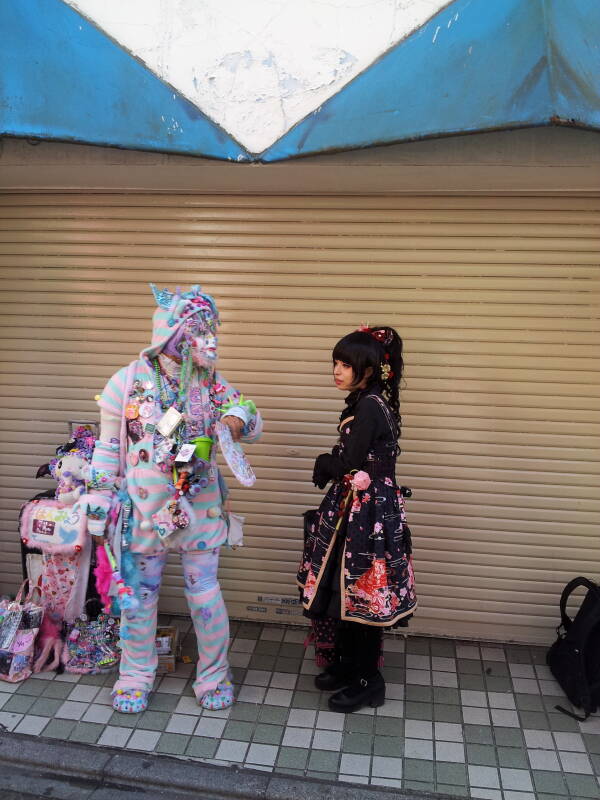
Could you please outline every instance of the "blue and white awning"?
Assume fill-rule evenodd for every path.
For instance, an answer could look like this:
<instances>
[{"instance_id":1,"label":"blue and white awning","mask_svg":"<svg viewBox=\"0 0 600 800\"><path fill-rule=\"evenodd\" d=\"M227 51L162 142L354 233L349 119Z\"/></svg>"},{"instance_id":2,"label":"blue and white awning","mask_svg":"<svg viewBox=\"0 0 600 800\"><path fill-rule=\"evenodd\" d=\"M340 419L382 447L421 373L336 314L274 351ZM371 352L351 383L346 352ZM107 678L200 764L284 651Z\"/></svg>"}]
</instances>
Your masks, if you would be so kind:
<instances>
[{"instance_id":1,"label":"blue and white awning","mask_svg":"<svg viewBox=\"0 0 600 800\"><path fill-rule=\"evenodd\" d=\"M596 0L379 0L370 2L301 0L256 0L252 4L233 0L0 0L0 25L5 37L0 53L0 134L182 153L236 161L275 161L303 155L460 133L555 124L571 124L600 129L600 3Z\"/></svg>"}]
</instances>

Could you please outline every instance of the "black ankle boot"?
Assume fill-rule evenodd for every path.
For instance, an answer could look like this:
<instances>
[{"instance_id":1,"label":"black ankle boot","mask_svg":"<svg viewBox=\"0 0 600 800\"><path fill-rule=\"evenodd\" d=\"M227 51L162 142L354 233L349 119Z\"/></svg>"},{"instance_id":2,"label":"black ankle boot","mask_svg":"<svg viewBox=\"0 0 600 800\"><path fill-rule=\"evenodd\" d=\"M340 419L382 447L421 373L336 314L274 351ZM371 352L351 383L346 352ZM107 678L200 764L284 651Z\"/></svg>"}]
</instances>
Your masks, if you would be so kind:
<instances>
[{"instance_id":1,"label":"black ankle boot","mask_svg":"<svg viewBox=\"0 0 600 800\"><path fill-rule=\"evenodd\" d=\"M326 667L324 671L316 676L314 680L314 684L318 690L335 692L342 688L347 686L351 682L352 662L346 659L341 659Z\"/></svg>"},{"instance_id":2,"label":"black ankle boot","mask_svg":"<svg viewBox=\"0 0 600 800\"><path fill-rule=\"evenodd\" d=\"M378 707L385 703L385 683L381 674L377 672L372 677L356 679L349 685L329 698L328 705L331 710L343 713L351 713L365 706Z\"/></svg>"}]
</instances>

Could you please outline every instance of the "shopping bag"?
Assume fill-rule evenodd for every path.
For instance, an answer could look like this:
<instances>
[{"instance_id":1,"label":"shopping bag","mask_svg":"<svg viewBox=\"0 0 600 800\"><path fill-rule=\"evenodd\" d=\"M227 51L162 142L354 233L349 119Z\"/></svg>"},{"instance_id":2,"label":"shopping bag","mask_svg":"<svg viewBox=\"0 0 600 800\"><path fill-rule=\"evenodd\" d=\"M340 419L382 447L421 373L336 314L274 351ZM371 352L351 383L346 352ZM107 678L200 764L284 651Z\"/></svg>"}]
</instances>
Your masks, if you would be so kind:
<instances>
[{"instance_id":1,"label":"shopping bag","mask_svg":"<svg viewBox=\"0 0 600 800\"><path fill-rule=\"evenodd\" d=\"M44 611L40 600L33 600L36 591L41 598L39 587L34 587L23 600L25 589L30 582L26 579L21 586L14 601L4 601L0 606L0 679L12 683L21 681L31 676L34 657L35 643L42 621Z\"/></svg>"}]
</instances>

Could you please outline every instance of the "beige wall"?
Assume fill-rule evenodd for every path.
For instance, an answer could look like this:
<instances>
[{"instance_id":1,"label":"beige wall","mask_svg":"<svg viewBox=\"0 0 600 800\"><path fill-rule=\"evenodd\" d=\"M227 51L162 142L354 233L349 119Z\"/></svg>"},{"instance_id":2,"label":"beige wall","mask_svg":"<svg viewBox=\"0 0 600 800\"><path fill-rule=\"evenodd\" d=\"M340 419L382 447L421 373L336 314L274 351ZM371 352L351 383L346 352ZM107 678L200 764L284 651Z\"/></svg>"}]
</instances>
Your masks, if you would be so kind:
<instances>
[{"instance_id":1,"label":"beige wall","mask_svg":"<svg viewBox=\"0 0 600 800\"><path fill-rule=\"evenodd\" d=\"M287 193L429 193L594 192L600 188L600 133L564 128L536 128L438 139L302 159L270 165L229 164L190 157L70 144L6 139L0 143L0 189L86 189L216 192Z\"/></svg>"}]
</instances>

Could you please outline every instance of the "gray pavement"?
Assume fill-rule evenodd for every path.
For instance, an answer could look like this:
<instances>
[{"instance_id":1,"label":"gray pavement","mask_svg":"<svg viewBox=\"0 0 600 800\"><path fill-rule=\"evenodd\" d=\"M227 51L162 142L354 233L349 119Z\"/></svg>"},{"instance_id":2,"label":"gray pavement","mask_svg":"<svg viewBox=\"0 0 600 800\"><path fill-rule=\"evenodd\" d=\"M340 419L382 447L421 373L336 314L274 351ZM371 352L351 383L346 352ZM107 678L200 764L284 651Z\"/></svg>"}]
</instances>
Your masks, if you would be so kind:
<instances>
[{"instance_id":1,"label":"gray pavement","mask_svg":"<svg viewBox=\"0 0 600 800\"><path fill-rule=\"evenodd\" d=\"M314 779L229 766L218 766L190 760L152 754L131 752L113 748L59 741L2 731L0 735L0 800L30 800L34 798L50 798L57 800L183 800L198 798L204 800L334 800L383 800L388 797L409 800L442 800L451 796Z\"/></svg>"}]
</instances>

